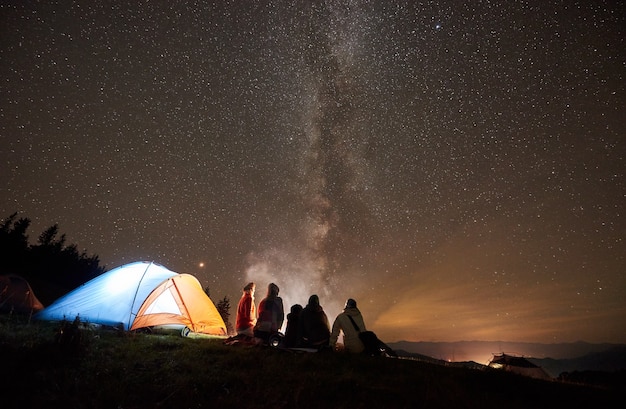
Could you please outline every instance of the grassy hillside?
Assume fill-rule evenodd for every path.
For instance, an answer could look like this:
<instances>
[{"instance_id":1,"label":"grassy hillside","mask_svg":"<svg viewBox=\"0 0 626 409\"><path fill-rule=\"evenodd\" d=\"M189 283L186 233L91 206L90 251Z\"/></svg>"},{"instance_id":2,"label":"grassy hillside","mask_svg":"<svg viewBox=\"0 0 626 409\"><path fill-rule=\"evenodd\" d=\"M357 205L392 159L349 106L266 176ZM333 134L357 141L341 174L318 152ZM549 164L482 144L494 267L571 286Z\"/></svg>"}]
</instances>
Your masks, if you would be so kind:
<instances>
[{"instance_id":1,"label":"grassy hillside","mask_svg":"<svg viewBox=\"0 0 626 409\"><path fill-rule=\"evenodd\" d=\"M22 323L6 316L0 318L0 353L2 377L0 396L2 408L45 407L78 408L210 408L222 407L253 408L562 408L609 407L617 396L617 391L529 379L506 373L451 367L409 360L346 355L334 353L297 353L261 347L226 346L219 340L189 339L178 336L81 330L76 333L68 332L61 338L58 324Z\"/></svg>"}]
</instances>

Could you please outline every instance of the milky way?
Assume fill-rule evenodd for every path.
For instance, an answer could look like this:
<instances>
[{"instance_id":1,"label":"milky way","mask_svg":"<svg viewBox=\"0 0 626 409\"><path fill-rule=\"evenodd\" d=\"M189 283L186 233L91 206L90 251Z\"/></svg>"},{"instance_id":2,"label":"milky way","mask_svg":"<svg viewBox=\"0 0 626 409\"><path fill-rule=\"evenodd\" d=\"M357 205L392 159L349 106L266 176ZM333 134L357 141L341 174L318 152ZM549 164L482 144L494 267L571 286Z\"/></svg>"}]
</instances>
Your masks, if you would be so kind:
<instances>
[{"instance_id":1,"label":"milky way","mask_svg":"<svg viewBox=\"0 0 626 409\"><path fill-rule=\"evenodd\" d=\"M234 305L246 281L258 282L258 298L271 280L279 285L287 307L317 293L332 320L348 297L356 298L369 326L387 340L473 340L626 342L626 305L624 128L624 6L613 2L546 2L242 1L174 5L155 2L1 2L0 65L0 209L4 218L16 211L32 220L31 241L56 222L69 241L98 256L109 269L136 260L152 260L175 271L194 273L215 298L229 297Z\"/></svg>"}]
</instances>

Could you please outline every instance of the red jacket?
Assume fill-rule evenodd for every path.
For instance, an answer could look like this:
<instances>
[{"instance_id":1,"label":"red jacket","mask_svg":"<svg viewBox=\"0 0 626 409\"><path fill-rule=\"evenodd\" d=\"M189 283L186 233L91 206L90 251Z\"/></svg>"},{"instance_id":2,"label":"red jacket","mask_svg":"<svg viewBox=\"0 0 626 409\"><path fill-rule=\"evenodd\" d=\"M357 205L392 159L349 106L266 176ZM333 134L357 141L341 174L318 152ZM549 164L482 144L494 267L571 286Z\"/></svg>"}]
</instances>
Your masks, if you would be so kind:
<instances>
[{"instance_id":1,"label":"red jacket","mask_svg":"<svg viewBox=\"0 0 626 409\"><path fill-rule=\"evenodd\" d=\"M243 330L249 328L253 328L256 323L257 317L256 312L256 308L252 296L248 293L244 293L241 298L238 305L236 320L236 330Z\"/></svg>"},{"instance_id":2,"label":"red jacket","mask_svg":"<svg viewBox=\"0 0 626 409\"><path fill-rule=\"evenodd\" d=\"M263 332L272 333L279 331L282 327L284 319L284 311L283 302L281 297L269 298L269 297L262 300L259 305L257 326L255 327L255 331L259 331Z\"/></svg>"}]
</instances>

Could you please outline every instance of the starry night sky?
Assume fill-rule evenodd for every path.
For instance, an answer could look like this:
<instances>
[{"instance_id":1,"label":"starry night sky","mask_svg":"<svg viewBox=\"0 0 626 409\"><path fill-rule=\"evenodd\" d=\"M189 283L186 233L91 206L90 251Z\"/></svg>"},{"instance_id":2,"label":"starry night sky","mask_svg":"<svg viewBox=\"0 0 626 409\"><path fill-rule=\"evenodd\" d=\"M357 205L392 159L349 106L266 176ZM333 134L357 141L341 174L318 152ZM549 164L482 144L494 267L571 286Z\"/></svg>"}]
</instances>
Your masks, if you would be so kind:
<instances>
[{"instance_id":1,"label":"starry night sky","mask_svg":"<svg viewBox=\"0 0 626 409\"><path fill-rule=\"evenodd\" d=\"M280 286L286 309L318 293L331 322L349 296L356 299L368 326L386 341L502 340L537 342L626 342L625 141L625 6L615 1L298 1L0 1L0 218L14 213L31 219L31 241L56 222L69 243L98 256L108 269L139 260L154 261L172 270L195 274L216 300L228 296L235 307L246 281L257 282L257 304L271 280Z\"/></svg>"}]
</instances>

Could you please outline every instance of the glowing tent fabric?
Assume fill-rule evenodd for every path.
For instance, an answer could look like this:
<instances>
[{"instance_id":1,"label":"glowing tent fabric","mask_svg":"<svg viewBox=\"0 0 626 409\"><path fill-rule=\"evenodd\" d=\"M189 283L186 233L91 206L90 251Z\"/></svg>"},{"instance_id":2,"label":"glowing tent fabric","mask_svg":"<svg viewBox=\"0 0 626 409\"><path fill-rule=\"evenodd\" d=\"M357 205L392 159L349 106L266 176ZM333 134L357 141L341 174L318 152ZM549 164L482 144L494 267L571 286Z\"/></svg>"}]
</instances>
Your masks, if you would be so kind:
<instances>
[{"instance_id":1,"label":"glowing tent fabric","mask_svg":"<svg viewBox=\"0 0 626 409\"><path fill-rule=\"evenodd\" d=\"M155 263L136 262L113 269L91 280L60 298L34 317L38 319L54 321L65 319L71 321L77 316L84 322L121 327L128 330L144 300L155 287L164 280L177 274Z\"/></svg>"},{"instance_id":2,"label":"glowing tent fabric","mask_svg":"<svg viewBox=\"0 0 626 409\"><path fill-rule=\"evenodd\" d=\"M213 335L227 335L224 323L212 302L202 290L198 281L193 276L183 275L189 277L172 279L180 275L154 263L137 262L122 266L107 272L65 295L46 308L35 315L36 319L55 321L66 320L71 321L78 316L82 322L113 326L126 330L136 329L148 326L165 326L172 325L189 326L192 330ZM196 310L203 308L218 315L219 321L212 315L210 319ZM218 328L221 320L221 328Z\"/></svg>"},{"instance_id":3,"label":"glowing tent fabric","mask_svg":"<svg viewBox=\"0 0 626 409\"><path fill-rule=\"evenodd\" d=\"M199 282L194 276L187 274L179 274L164 281L146 298L133 323L131 330L144 327L177 324L190 328L193 332L220 335L226 335L226 329L225 324L214 304L203 290Z\"/></svg>"}]
</instances>

